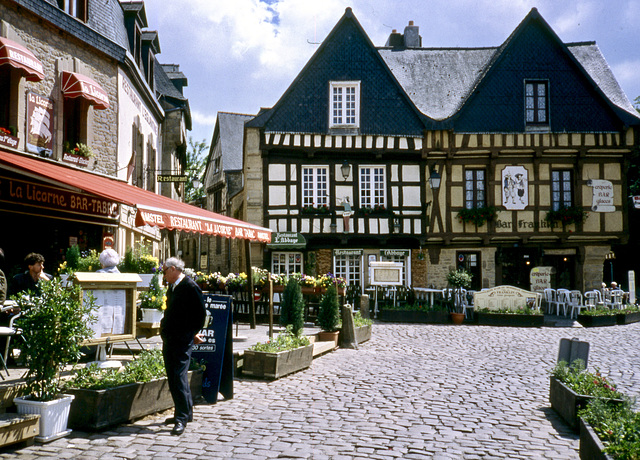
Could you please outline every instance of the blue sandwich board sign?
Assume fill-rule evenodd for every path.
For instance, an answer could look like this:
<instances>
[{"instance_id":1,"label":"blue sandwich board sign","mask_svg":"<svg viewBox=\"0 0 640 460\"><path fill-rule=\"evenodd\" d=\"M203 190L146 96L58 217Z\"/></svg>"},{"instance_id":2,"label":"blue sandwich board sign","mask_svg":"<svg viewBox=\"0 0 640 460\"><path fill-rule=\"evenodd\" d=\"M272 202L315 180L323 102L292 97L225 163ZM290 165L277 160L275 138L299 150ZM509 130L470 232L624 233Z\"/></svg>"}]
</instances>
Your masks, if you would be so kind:
<instances>
[{"instance_id":1,"label":"blue sandwich board sign","mask_svg":"<svg viewBox=\"0 0 640 460\"><path fill-rule=\"evenodd\" d=\"M206 313L205 327L199 332L205 341L193 346L192 356L194 360L204 365L202 395L210 403L216 403L219 392L227 399L233 398L233 352L232 329L232 296L204 294Z\"/></svg>"}]
</instances>

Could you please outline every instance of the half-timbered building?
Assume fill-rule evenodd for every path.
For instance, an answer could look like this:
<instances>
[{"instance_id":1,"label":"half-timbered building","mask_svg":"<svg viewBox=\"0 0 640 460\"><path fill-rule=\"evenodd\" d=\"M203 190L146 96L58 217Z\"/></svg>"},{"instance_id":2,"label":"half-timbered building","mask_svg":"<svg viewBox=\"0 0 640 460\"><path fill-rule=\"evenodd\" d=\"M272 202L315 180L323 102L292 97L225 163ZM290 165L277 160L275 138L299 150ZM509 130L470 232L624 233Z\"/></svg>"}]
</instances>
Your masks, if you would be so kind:
<instances>
[{"instance_id":1,"label":"half-timbered building","mask_svg":"<svg viewBox=\"0 0 640 460\"><path fill-rule=\"evenodd\" d=\"M244 143L244 219L267 226L275 233L265 253L265 264L275 272L332 272L364 288L369 284L369 268L371 261L393 261L403 263L403 280L407 285L444 287L448 271L462 266L473 274L475 289L507 284L529 288L531 268L550 266L555 286L585 289L600 286L604 261L612 246L626 242L625 161L637 142L638 115L617 82L595 42L563 43L534 8L501 46L488 48L424 48L417 26L410 22L403 33L393 32L384 47L375 47L349 8L275 106L246 123Z\"/></svg>"}]
</instances>

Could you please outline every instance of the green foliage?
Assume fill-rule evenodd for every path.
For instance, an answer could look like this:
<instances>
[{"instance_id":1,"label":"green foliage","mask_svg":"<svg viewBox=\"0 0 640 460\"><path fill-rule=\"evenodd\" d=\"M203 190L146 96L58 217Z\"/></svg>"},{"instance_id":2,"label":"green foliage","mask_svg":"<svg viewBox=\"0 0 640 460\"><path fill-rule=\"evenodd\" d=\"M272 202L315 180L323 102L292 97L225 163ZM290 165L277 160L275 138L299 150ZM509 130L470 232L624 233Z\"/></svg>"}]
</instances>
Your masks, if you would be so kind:
<instances>
[{"instance_id":1,"label":"green foliage","mask_svg":"<svg viewBox=\"0 0 640 460\"><path fill-rule=\"evenodd\" d=\"M294 278L290 278L284 290L280 307L280 324L285 327L291 325L293 333L297 336L300 335L304 325L304 309L305 303L302 294L299 282Z\"/></svg>"},{"instance_id":2,"label":"green foliage","mask_svg":"<svg viewBox=\"0 0 640 460\"><path fill-rule=\"evenodd\" d=\"M49 282L40 281L41 295L37 296L21 293L16 299L23 313L15 322L23 331L24 340L21 344L21 355L29 368L26 376L27 382L27 393L39 401L50 401L57 397L60 380L60 372L66 364L76 361L80 358L80 344L93 335L93 331L89 327L89 323L97 320L95 299L88 292L84 292L84 303L81 296L80 285L62 286L60 279L55 279Z\"/></svg>"},{"instance_id":3,"label":"green foliage","mask_svg":"<svg viewBox=\"0 0 640 460\"><path fill-rule=\"evenodd\" d=\"M139 243L134 249L128 248L123 259L119 265L118 268L121 273L136 273L147 274L156 273L160 267L158 258L151 255L150 248Z\"/></svg>"},{"instance_id":4,"label":"green foliage","mask_svg":"<svg viewBox=\"0 0 640 460\"><path fill-rule=\"evenodd\" d=\"M448 273L447 278L449 285L458 288L468 288L471 286L472 276L470 273L463 269L453 270Z\"/></svg>"},{"instance_id":5,"label":"green foliage","mask_svg":"<svg viewBox=\"0 0 640 460\"><path fill-rule=\"evenodd\" d=\"M162 351L159 349L143 350L137 358L125 365L124 369L101 369L95 363L83 368L76 369L73 377L65 382L65 388L82 389L104 389L132 383L142 383L161 378L166 377L166 373L163 360Z\"/></svg>"},{"instance_id":6,"label":"green foliage","mask_svg":"<svg viewBox=\"0 0 640 460\"><path fill-rule=\"evenodd\" d=\"M160 286L158 273L155 273L152 277L148 290L140 293L139 297L141 301L140 308L144 308L162 310L166 310L166 290L164 287Z\"/></svg>"},{"instance_id":7,"label":"green foliage","mask_svg":"<svg viewBox=\"0 0 640 460\"><path fill-rule=\"evenodd\" d=\"M640 414L633 411L631 401L627 399L623 404L608 404L606 400L594 399L579 414L594 430L605 446L604 452L610 455L615 459L640 460Z\"/></svg>"},{"instance_id":8,"label":"green foliage","mask_svg":"<svg viewBox=\"0 0 640 460\"><path fill-rule=\"evenodd\" d=\"M322 330L331 332L336 330L340 319L340 309L336 286L331 284L326 290L325 294L323 295L319 305L318 316L317 318L318 324Z\"/></svg>"},{"instance_id":9,"label":"green foliage","mask_svg":"<svg viewBox=\"0 0 640 460\"><path fill-rule=\"evenodd\" d=\"M585 365L583 360L577 359L569 365L564 361L560 361L552 371L552 375L561 382L578 394L600 398L615 399L620 399L624 396L616 390L616 386L601 375L597 368L595 373L585 371Z\"/></svg>"},{"instance_id":10,"label":"green foliage","mask_svg":"<svg viewBox=\"0 0 640 460\"><path fill-rule=\"evenodd\" d=\"M354 322L355 327L359 327L371 325L374 323L371 319L366 319L362 317L361 313L358 311L356 312L355 312L353 316Z\"/></svg>"},{"instance_id":11,"label":"green foliage","mask_svg":"<svg viewBox=\"0 0 640 460\"><path fill-rule=\"evenodd\" d=\"M570 206L572 207L567 207L556 210L549 210L545 218L549 223L559 222L563 225L567 225L575 223L581 223L585 221L588 215L588 213L580 206Z\"/></svg>"},{"instance_id":12,"label":"green foliage","mask_svg":"<svg viewBox=\"0 0 640 460\"><path fill-rule=\"evenodd\" d=\"M459 211L457 215L461 222L466 223L474 223L478 226L482 226L486 221L492 221L496 216L498 211L497 207L491 206L482 206L484 207L465 208Z\"/></svg>"},{"instance_id":13,"label":"green foliage","mask_svg":"<svg viewBox=\"0 0 640 460\"><path fill-rule=\"evenodd\" d=\"M74 244L66 250L66 267L68 270L77 271L80 258L80 251L78 246Z\"/></svg>"},{"instance_id":14,"label":"green foliage","mask_svg":"<svg viewBox=\"0 0 640 460\"><path fill-rule=\"evenodd\" d=\"M82 252L80 258L78 262L77 271L84 272L90 272L95 271L101 268L101 265L99 261L99 255L96 250L92 249L93 250Z\"/></svg>"},{"instance_id":15,"label":"green foliage","mask_svg":"<svg viewBox=\"0 0 640 460\"><path fill-rule=\"evenodd\" d=\"M580 315L591 316L614 316L619 313L623 313L623 310L612 309L603 306L599 306L591 310L587 309L583 309L580 313Z\"/></svg>"},{"instance_id":16,"label":"green foliage","mask_svg":"<svg viewBox=\"0 0 640 460\"><path fill-rule=\"evenodd\" d=\"M290 350L310 345L309 337L294 333L292 326L288 325L285 332L278 334L275 339L272 340L265 343L257 343L248 349L252 351L276 353L283 351Z\"/></svg>"},{"instance_id":17,"label":"green foliage","mask_svg":"<svg viewBox=\"0 0 640 460\"><path fill-rule=\"evenodd\" d=\"M185 202L191 202L205 197L205 189L204 185L197 188L193 186L194 179L198 179L202 183L204 183L204 174L207 158L207 152L209 148L204 139L201 141L194 141L190 136L188 140L189 147L186 154L186 165L185 170L187 178L185 185Z\"/></svg>"}]
</instances>

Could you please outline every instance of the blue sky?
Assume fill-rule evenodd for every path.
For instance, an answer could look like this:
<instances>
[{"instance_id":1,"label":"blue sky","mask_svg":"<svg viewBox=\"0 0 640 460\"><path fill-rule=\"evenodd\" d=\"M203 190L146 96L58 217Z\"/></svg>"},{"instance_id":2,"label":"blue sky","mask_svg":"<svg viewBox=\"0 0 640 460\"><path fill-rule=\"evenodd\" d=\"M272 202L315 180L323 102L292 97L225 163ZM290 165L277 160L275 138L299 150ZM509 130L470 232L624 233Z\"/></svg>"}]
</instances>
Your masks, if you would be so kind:
<instances>
[{"instance_id":1,"label":"blue sky","mask_svg":"<svg viewBox=\"0 0 640 460\"><path fill-rule=\"evenodd\" d=\"M190 82L184 93L189 98L194 124L190 135L196 140L211 141L217 111L254 114L262 107L273 106L330 31L344 14L345 8L350 7L375 45L383 46L393 28L401 32L411 19L419 27L424 47L464 47L497 46L503 43L534 6L564 42L595 41L612 69L615 76L631 101L640 95L640 0L542 0L537 2L521 0L354 0L350 1L336 0L311 1L306 0L175 0L145 0L149 29L158 31L162 53L158 57L161 63L178 64Z\"/></svg>"}]
</instances>

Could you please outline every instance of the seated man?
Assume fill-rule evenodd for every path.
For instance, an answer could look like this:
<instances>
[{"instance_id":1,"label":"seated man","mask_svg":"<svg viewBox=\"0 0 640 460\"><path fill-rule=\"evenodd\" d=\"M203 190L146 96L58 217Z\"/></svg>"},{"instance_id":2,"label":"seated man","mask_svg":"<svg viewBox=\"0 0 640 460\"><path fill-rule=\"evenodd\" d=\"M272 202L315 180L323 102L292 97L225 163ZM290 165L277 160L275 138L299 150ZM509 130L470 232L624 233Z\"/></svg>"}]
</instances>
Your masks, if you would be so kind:
<instances>
[{"instance_id":1,"label":"seated man","mask_svg":"<svg viewBox=\"0 0 640 460\"><path fill-rule=\"evenodd\" d=\"M13 278L9 287L8 296L15 295L24 292L30 291L39 294L40 290L38 283L41 280L51 281L52 277L44 272L44 258L41 254L31 253L25 257L25 264L27 267L27 271L17 275Z\"/></svg>"}]
</instances>

